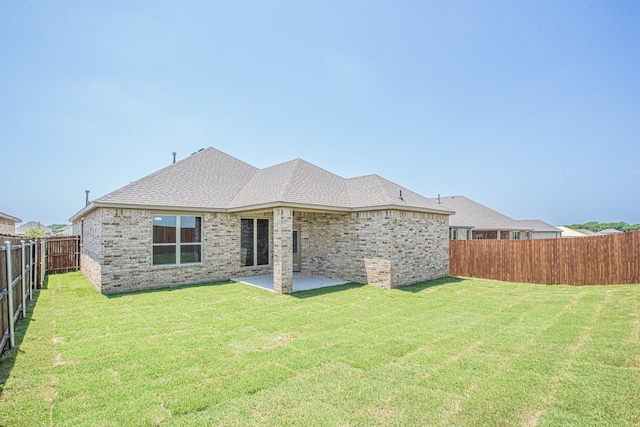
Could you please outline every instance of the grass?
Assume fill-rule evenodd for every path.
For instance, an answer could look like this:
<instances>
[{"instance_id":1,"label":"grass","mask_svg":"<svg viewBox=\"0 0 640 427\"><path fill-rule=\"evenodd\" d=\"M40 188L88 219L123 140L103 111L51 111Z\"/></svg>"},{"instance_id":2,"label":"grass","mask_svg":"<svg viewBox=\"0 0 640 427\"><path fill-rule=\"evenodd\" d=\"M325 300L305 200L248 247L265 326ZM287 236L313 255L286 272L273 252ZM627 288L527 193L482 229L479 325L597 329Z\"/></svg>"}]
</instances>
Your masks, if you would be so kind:
<instances>
[{"instance_id":1,"label":"grass","mask_svg":"<svg viewBox=\"0 0 640 427\"><path fill-rule=\"evenodd\" d=\"M0 425L22 426L231 425L316 425L320 426L407 425L640 425L640 286L629 285L598 287L574 287L503 283L488 280L447 278L389 291L369 286L347 285L284 296L234 282L110 296L99 296L79 273L50 276L28 318L19 323L19 346L0 358Z\"/></svg>"}]
</instances>

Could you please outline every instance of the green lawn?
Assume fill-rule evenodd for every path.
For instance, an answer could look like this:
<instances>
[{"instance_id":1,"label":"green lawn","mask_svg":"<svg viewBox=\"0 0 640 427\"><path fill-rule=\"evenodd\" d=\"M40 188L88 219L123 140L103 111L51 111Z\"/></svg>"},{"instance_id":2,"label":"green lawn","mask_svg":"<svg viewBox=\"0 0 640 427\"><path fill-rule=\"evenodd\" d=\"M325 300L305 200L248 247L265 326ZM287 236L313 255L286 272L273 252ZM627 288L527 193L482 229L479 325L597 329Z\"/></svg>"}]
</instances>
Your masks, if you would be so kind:
<instances>
[{"instance_id":1,"label":"green lawn","mask_svg":"<svg viewBox=\"0 0 640 427\"><path fill-rule=\"evenodd\" d=\"M72 426L181 425L302 425L306 426L431 425L640 425L640 286L572 287L505 283L486 280L449 278L389 291L369 286L348 285L286 296L235 283L215 284L101 297L79 273L50 276L29 318L20 322L20 346L0 358L0 426L68 425Z\"/></svg>"}]
</instances>

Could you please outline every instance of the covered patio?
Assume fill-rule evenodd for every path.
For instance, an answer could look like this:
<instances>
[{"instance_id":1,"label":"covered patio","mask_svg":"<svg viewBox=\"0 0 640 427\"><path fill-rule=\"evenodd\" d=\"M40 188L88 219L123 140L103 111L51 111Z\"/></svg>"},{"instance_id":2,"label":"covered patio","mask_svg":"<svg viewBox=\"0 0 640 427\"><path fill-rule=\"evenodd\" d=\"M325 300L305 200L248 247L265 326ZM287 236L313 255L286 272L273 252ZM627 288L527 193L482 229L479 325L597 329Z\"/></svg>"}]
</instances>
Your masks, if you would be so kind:
<instances>
[{"instance_id":1,"label":"covered patio","mask_svg":"<svg viewBox=\"0 0 640 427\"><path fill-rule=\"evenodd\" d=\"M304 291L345 284L350 282L318 276L309 275L297 273L293 273L293 292ZM235 281L257 287L275 292L274 285L274 278L273 274L256 276L231 278Z\"/></svg>"}]
</instances>

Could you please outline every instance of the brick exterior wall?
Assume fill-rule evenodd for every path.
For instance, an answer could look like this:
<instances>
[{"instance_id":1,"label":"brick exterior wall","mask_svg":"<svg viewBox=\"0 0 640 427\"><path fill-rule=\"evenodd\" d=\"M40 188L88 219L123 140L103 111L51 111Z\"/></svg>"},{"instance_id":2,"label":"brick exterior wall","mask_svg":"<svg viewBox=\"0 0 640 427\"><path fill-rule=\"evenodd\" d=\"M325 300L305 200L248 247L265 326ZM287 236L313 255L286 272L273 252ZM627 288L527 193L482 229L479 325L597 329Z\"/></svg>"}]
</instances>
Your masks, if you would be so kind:
<instances>
[{"instance_id":1,"label":"brick exterior wall","mask_svg":"<svg viewBox=\"0 0 640 427\"><path fill-rule=\"evenodd\" d=\"M472 230L472 238L475 239L497 239L497 233L496 231L476 230Z\"/></svg>"},{"instance_id":2,"label":"brick exterior wall","mask_svg":"<svg viewBox=\"0 0 640 427\"><path fill-rule=\"evenodd\" d=\"M274 266L274 210L245 214L209 213L192 213L202 217L202 264L152 266L153 210L97 208L74 223L74 233L82 235L81 270L100 292L107 293L223 280L233 277L273 273ZM449 275L448 216L442 215L388 210L345 214L294 212L292 224L288 218L290 210L278 208L278 227L291 237L291 225L300 232L301 273L310 274L386 287L391 287ZM240 218L268 218L270 226L270 265L254 267L240 267ZM291 259L286 259L279 268L286 268L283 274L291 274ZM291 238L281 243L281 251L291 252Z\"/></svg>"},{"instance_id":3,"label":"brick exterior wall","mask_svg":"<svg viewBox=\"0 0 640 427\"><path fill-rule=\"evenodd\" d=\"M81 220L74 223L73 226L74 233L81 235L81 253L80 258L81 270L97 290L101 291L101 265L102 245L100 239L102 236L102 210L98 209L91 212Z\"/></svg>"},{"instance_id":4,"label":"brick exterior wall","mask_svg":"<svg viewBox=\"0 0 640 427\"><path fill-rule=\"evenodd\" d=\"M471 229L467 228L450 228L449 231L450 240L469 240L471 237ZM454 233L455 235L455 239L454 238ZM455 229L455 233L454 232Z\"/></svg>"},{"instance_id":5,"label":"brick exterior wall","mask_svg":"<svg viewBox=\"0 0 640 427\"><path fill-rule=\"evenodd\" d=\"M552 232L531 232L531 238L534 239L541 239L556 238L560 238L562 233L558 232L559 233Z\"/></svg>"},{"instance_id":6,"label":"brick exterior wall","mask_svg":"<svg viewBox=\"0 0 640 427\"><path fill-rule=\"evenodd\" d=\"M82 234L83 241L81 259L81 270L100 292L107 293L225 280L235 276L247 276L271 273L271 265L252 267L240 267L240 218L270 218L270 227L272 222L272 212L254 213L242 216L222 213L206 213L194 214L202 217L202 263L179 265L152 265L152 239L153 233L151 210L99 208L84 216L82 227L79 221L74 224L74 232L80 233L81 227L85 228Z\"/></svg>"},{"instance_id":7,"label":"brick exterior wall","mask_svg":"<svg viewBox=\"0 0 640 427\"><path fill-rule=\"evenodd\" d=\"M6 218L0 218L0 234L15 235L16 228L15 224L17 223Z\"/></svg>"},{"instance_id":8,"label":"brick exterior wall","mask_svg":"<svg viewBox=\"0 0 640 427\"><path fill-rule=\"evenodd\" d=\"M474 240L479 238L484 239L493 239L493 240L497 239L498 233L497 231L479 230L472 230L472 236ZM513 232L516 231L520 232L519 240L523 240L527 239L526 236L526 231L514 230L514 231L500 231L500 240L513 240Z\"/></svg>"},{"instance_id":9,"label":"brick exterior wall","mask_svg":"<svg viewBox=\"0 0 640 427\"><path fill-rule=\"evenodd\" d=\"M392 287L447 275L449 271L448 226L448 216L441 215L396 211L375 211L347 214L339 214L296 212L294 218L294 226L301 234L301 273L315 275L387 287Z\"/></svg>"}]
</instances>

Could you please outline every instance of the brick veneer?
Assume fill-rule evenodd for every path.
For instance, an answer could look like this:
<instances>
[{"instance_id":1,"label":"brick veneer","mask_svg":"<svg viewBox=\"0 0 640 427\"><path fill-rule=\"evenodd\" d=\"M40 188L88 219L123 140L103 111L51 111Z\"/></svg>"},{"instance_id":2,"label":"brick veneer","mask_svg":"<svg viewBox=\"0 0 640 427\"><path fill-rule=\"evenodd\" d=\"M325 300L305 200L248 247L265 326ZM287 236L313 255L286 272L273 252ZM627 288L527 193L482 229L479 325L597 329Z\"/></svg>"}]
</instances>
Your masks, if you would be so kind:
<instances>
[{"instance_id":1,"label":"brick veneer","mask_svg":"<svg viewBox=\"0 0 640 427\"><path fill-rule=\"evenodd\" d=\"M559 232L531 232L531 238L534 239L542 239L557 238L561 238L561 233Z\"/></svg>"},{"instance_id":2,"label":"brick veneer","mask_svg":"<svg viewBox=\"0 0 640 427\"><path fill-rule=\"evenodd\" d=\"M292 273L291 258L274 259L274 253L291 253L291 226L300 232L301 273L390 287L447 275L449 271L448 228L448 217L444 215L388 210L342 214L302 212L284 208L276 208L276 221L273 210L240 214L216 213L193 213L202 217L203 236L202 249L203 263L174 266L152 266L152 210L98 208L85 215L80 222L74 223L74 232L83 235L82 256L82 271L100 292L106 293L223 280L237 276L247 276L272 273L277 269L282 279L282 292L289 292L289 278ZM270 264L266 266L240 267L240 218L270 218ZM274 237L274 221L276 226L287 238L277 241Z\"/></svg>"},{"instance_id":3,"label":"brick veneer","mask_svg":"<svg viewBox=\"0 0 640 427\"><path fill-rule=\"evenodd\" d=\"M15 235L16 229L16 222L5 218L0 218L0 234Z\"/></svg>"},{"instance_id":4,"label":"brick veneer","mask_svg":"<svg viewBox=\"0 0 640 427\"><path fill-rule=\"evenodd\" d=\"M449 271L448 226L448 217L443 215L388 210L343 214L336 214L301 212L295 212L294 226L301 234L301 273L317 275L386 287L391 287L437 277L448 275Z\"/></svg>"}]
</instances>

